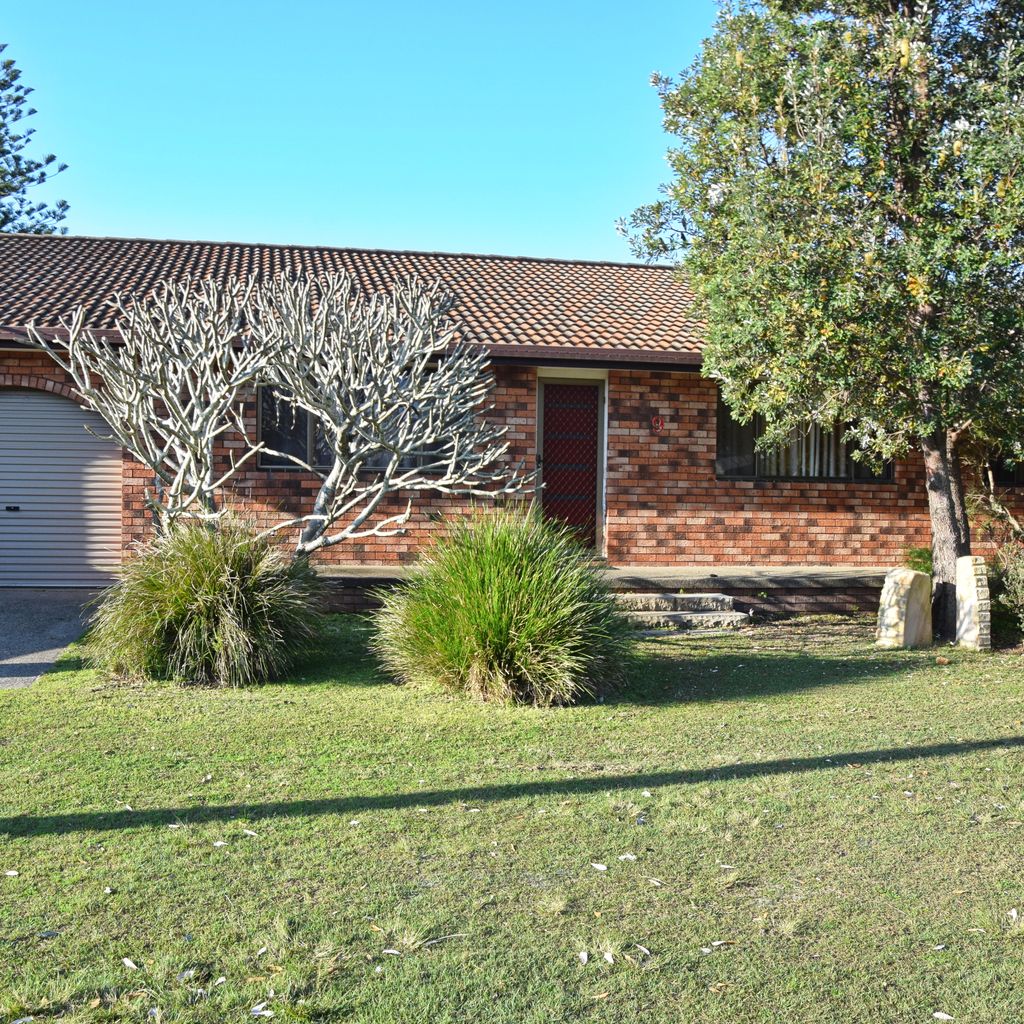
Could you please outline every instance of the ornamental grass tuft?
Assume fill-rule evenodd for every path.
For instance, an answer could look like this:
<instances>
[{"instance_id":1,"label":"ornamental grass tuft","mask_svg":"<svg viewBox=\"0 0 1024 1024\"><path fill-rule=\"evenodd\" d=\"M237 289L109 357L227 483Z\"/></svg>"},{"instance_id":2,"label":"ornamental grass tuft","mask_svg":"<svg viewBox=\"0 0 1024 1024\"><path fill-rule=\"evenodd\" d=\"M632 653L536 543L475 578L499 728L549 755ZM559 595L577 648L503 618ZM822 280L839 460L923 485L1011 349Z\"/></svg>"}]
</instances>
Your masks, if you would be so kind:
<instances>
[{"instance_id":1,"label":"ornamental grass tuft","mask_svg":"<svg viewBox=\"0 0 1024 1024\"><path fill-rule=\"evenodd\" d=\"M182 522L145 547L122 567L119 581L102 595L86 643L86 654L95 665L124 678L173 680L184 684L214 686L245 686L278 678L315 644L323 621L318 606L321 584L306 559L292 560L242 522L224 518L214 526Z\"/></svg>"},{"instance_id":2,"label":"ornamental grass tuft","mask_svg":"<svg viewBox=\"0 0 1024 1024\"><path fill-rule=\"evenodd\" d=\"M1024 540L1012 540L1000 549L994 583L998 603L1009 612L1018 631L1024 635Z\"/></svg>"},{"instance_id":3,"label":"ornamental grass tuft","mask_svg":"<svg viewBox=\"0 0 1024 1024\"><path fill-rule=\"evenodd\" d=\"M404 682L433 685L493 702L542 706L567 705L621 683L633 645L634 631L618 611L600 576L592 555L579 543L570 529L543 519L537 511L502 510L450 521L441 536L419 561L409 579L392 591L382 593L373 647L387 669Z\"/></svg>"}]
</instances>

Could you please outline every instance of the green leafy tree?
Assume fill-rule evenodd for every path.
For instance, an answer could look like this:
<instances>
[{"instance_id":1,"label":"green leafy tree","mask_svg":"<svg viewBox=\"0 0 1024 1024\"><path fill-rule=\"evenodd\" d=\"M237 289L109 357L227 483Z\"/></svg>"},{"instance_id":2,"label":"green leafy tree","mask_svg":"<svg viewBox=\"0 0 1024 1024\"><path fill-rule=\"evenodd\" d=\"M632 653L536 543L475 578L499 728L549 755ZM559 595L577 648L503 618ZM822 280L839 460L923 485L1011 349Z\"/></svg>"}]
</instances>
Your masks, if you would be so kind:
<instances>
[{"instance_id":1,"label":"green leafy tree","mask_svg":"<svg viewBox=\"0 0 1024 1024\"><path fill-rule=\"evenodd\" d=\"M1024 223L1024 5L996 0L741 0L726 5L695 63L677 80L656 76L667 130L680 140L668 156L674 173L660 200L633 213L629 226L636 250L648 256L676 255L701 296L709 327L704 372L719 381L725 401L743 423L758 415L766 424L763 446L779 445L809 423L847 423L860 457L875 463L919 450L924 458L933 540L937 627L948 636L955 608L955 558L971 550L961 468L964 451L1024 437L1024 274L1021 257Z\"/></svg>"},{"instance_id":2,"label":"green leafy tree","mask_svg":"<svg viewBox=\"0 0 1024 1024\"><path fill-rule=\"evenodd\" d=\"M67 167L57 162L53 153L35 159L25 152L36 129L21 126L24 120L37 112L27 104L31 89L21 84L21 72L10 58L0 60L0 231L40 234L63 233L66 229L59 227L68 210L68 203L62 199L50 205L31 199L30 189L43 184ZM0 44L1 55L8 44Z\"/></svg>"}]
</instances>

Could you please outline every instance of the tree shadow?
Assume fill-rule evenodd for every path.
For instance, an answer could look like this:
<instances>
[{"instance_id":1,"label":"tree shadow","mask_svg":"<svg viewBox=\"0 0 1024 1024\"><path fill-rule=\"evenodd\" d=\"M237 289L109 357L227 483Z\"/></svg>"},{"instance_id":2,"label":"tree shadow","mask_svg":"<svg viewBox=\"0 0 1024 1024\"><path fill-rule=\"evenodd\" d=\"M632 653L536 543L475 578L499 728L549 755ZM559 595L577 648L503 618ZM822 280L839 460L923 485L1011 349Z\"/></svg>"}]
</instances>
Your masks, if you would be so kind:
<instances>
[{"instance_id":1,"label":"tree shadow","mask_svg":"<svg viewBox=\"0 0 1024 1024\"><path fill-rule=\"evenodd\" d=\"M1024 653L1024 630L1018 617L997 599L993 603L991 625L993 650L1000 651Z\"/></svg>"},{"instance_id":2,"label":"tree shadow","mask_svg":"<svg viewBox=\"0 0 1024 1024\"><path fill-rule=\"evenodd\" d=\"M679 634L648 638L622 686L604 696L603 704L657 706L678 703L707 703L769 697L815 689L875 681L920 667L930 656L928 652L888 651L874 647L871 625L864 620L822 617L769 623L723 635L709 636Z\"/></svg>"},{"instance_id":3,"label":"tree shadow","mask_svg":"<svg viewBox=\"0 0 1024 1024\"><path fill-rule=\"evenodd\" d=\"M315 799L205 806L183 806L137 810L105 811L50 815L16 815L0 819L0 832L9 838L163 827L179 822L202 823L243 821L250 822L328 815L342 815L468 803L477 804L556 796L574 797L623 790L718 783L820 771L832 771L875 764L901 762L998 750L1009 751L1024 748L1024 736L1016 735L975 740L857 751L791 759L786 758L682 770L550 779L527 782L360 796L348 795Z\"/></svg>"},{"instance_id":4,"label":"tree shadow","mask_svg":"<svg viewBox=\"0 0 1024 1024\"><path fill-rule=\"evenodd\" d=\"M56 661L37 661L4 662L0 668L0 675L8 679L26 679L33 680L44 674L77 671L87 667L86 662L81 654L65 652L57 657Z\"/></svg>"},{"instance_id":5,"label":"tree shadow","mask_svg":"<svg viewBox=\"0 0 1024 1024\"><path fill-rule=\"evenodd\" d=\"M0 675L27 675L17 666L42 665L34 674L47 670L54 665L54 654L79 639L87 629L90 603L93 599L93 591L64 588L14 588L0 587ZM38 660L27 660L41 654Z\"/></svg>"}]
</instances>

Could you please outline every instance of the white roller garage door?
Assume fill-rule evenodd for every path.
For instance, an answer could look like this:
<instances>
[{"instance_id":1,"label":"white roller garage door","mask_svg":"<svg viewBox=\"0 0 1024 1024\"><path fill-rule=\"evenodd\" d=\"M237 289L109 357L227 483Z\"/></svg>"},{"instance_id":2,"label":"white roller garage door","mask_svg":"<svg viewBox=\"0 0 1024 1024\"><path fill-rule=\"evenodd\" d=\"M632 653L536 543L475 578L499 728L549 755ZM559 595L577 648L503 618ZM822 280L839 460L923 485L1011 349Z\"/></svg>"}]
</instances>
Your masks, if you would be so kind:
<instances>
[{"instance_id":1,"label":"white roller garage door","mask_svg":"<svg viewBox=\"0 0 1024 1024\"><path fill-rule=\"evenodd\" d=\"M85 430L86 425L103 434L103 420L64 398L40 392L0 389L0 586L95 586L110 582L112 570L121 559L121 449Z\"/></svg>"}]
</instances>

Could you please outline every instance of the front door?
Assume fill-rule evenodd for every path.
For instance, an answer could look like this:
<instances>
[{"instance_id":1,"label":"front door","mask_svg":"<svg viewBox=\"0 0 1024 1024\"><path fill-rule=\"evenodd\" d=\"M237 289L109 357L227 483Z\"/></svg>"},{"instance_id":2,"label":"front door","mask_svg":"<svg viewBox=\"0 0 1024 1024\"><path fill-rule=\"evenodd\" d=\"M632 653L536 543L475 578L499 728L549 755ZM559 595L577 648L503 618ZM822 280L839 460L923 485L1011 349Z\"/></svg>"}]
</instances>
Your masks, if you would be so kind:
<instances>
[{"instance_id":1,"label":"front door","mask_svg":"<svg viewBox=\"0 0 1024 1024\"><path fill-rule=\"evenodd\" d=\"M595 383L560 383L545 381L540 384L540 401L542 413L541 472L542 483L541 504L544 514L563 521L575 529L583 542L592 547L596 546L599 499L599 457L601 384Z\"/></svg>"}]
</instances>

